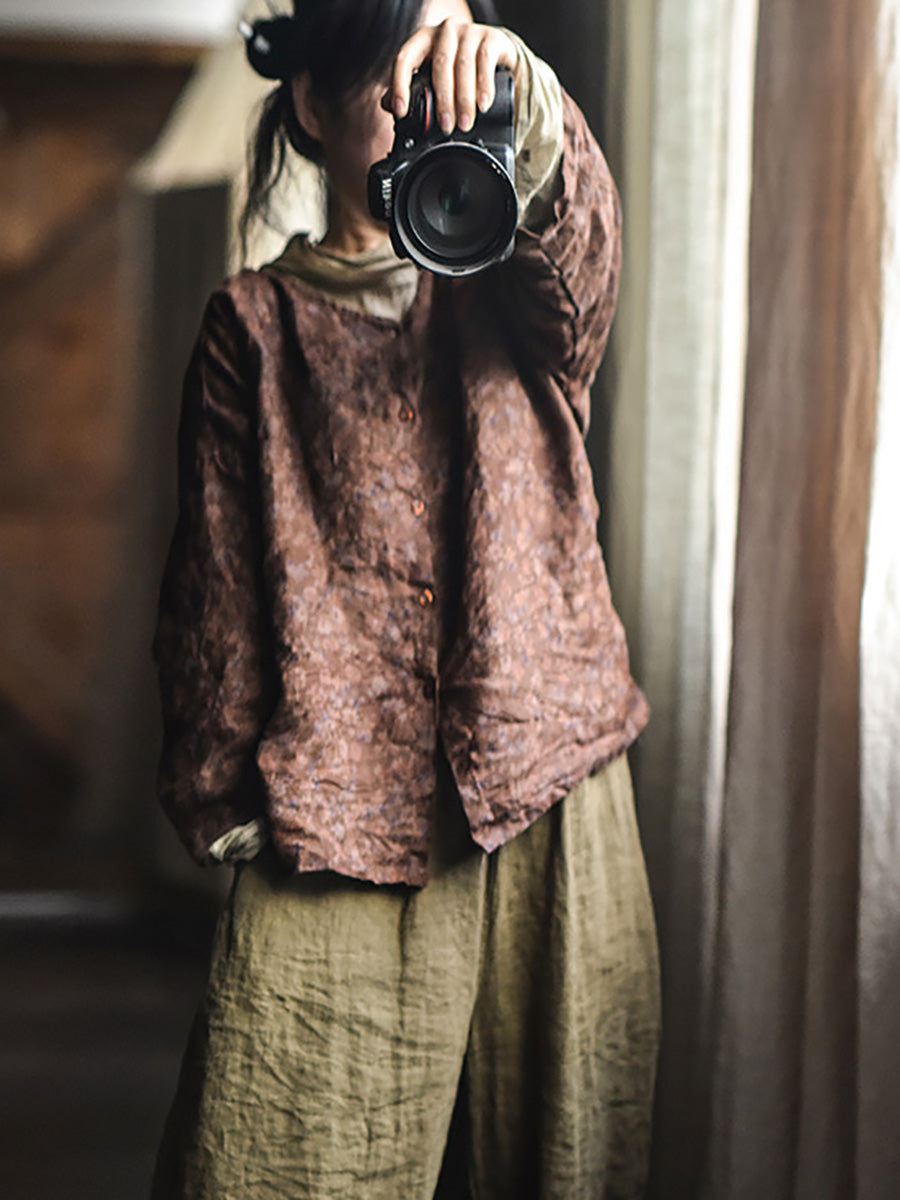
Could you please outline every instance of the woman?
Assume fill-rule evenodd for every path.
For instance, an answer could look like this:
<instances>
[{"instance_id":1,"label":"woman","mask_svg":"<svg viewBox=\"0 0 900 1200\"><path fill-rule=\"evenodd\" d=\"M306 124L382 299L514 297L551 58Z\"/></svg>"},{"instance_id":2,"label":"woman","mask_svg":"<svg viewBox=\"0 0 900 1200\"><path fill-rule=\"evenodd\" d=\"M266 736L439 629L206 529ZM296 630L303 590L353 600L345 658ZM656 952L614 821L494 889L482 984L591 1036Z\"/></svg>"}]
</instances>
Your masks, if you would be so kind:
<instances>
[{"instance_id":1,"label":"woman","mask_svg":"<svg viewBox=\"0 0 900 1200\"><path fill-rule=\"evenodd\" d=\"M603 157L583 119L550 70L514 35L491 24L489 6L450 0L309 0L263 39L281 82L261 116L244 227L261 212L281 169L285 142L325 168L329 225L320 243L297 234L273 264L233 276L210 300L186 379L179 436L180 510L161 590L155 642L166 732L160 766L160 799L197 861L234 861L235 881L217 930L207 994L198 1014L157 1164L155 1198L257 1198L638 1197L644 1188L659 1015L655 932L624 752L647 722L646 702L629 674L624 634L612 606L595 530L597 510L584 443L590 390L612 322L619 263L618 200ZM451 280L397 259L366 203L367 168L389 150L415 68L430 59L441 127L467 129L492 100L495 66L514 71L519 228L512 258L478 275Z\"/></svg>"}]
</instances>

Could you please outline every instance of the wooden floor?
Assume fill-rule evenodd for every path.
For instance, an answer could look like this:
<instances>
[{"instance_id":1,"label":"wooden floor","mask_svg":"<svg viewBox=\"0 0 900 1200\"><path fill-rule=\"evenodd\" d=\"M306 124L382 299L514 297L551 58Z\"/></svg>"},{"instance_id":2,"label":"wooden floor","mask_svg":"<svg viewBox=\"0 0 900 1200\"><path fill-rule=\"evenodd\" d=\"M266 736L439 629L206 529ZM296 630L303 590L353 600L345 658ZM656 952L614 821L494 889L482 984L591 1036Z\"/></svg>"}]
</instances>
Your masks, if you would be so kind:
<instances>
[{"instance_id":1,"label":"wooden floor","mask_svg":"<svg viewBox=\"0 0 900 1200\"><path fill-rule=\"evenodd\" d=\"M124 410L117 357L118 193L129 167L153 145L190 73L185 63L26 61L0 41L0 544L0 845L0 868L22 858L21 839L47 846L78 793L97 695L99 657L117 570L123 490Z\"/></svg>"}]
</instances>

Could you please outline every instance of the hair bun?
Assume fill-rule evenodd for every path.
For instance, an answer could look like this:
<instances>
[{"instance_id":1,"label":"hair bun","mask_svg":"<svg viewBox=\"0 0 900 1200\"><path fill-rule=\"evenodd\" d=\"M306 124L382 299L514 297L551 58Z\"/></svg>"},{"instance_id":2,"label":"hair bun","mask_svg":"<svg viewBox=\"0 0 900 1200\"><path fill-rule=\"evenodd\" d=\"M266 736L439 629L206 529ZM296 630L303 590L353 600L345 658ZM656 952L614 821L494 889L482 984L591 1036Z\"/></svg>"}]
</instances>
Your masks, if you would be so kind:
<instances>
[{"instance_id":1,"label":"hair bun","mask_svg":"<svg viewBox=\"0 0 900 1200\"><path fill-rule=\"evenodd\" d=\"M244 38L247 58L250 65L259 75L271 80L288 80L300 69L300 61L296 23L290 15L281 15L276 17L256 19L252 24L241 22L239 29Z\"/></svg>"}]
</instances>

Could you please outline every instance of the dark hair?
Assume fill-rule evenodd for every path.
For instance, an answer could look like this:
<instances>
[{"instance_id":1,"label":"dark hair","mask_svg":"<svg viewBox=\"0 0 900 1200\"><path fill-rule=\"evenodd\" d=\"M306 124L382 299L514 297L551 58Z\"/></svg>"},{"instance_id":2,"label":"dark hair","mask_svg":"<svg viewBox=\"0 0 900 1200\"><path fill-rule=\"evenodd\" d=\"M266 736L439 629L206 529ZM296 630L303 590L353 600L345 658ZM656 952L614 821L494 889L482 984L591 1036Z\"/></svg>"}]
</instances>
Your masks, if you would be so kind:
<instances>
[{"instance_id":1,"label":"dark hair","mask_svg":"<svg viewBox=\"0 0 900 1200\"><path fill-rule=\"evenodd\" d=\"M293 0L294 39L291 60L294 75L309 70L313 93L337 113L346 99L367 84L383 76L398 51L416 28L425 0ZM321 145L298 123L294 109L290 79L285 79L265 98L247 156L247 196L238 224L241 246L246 259L249 230L256 220L269 218L271 198L284 170L289 146L312 163L322 164ZM476 23L497 24L498 16L493 0L467 0Z\"/></svg>"}]
</instances>

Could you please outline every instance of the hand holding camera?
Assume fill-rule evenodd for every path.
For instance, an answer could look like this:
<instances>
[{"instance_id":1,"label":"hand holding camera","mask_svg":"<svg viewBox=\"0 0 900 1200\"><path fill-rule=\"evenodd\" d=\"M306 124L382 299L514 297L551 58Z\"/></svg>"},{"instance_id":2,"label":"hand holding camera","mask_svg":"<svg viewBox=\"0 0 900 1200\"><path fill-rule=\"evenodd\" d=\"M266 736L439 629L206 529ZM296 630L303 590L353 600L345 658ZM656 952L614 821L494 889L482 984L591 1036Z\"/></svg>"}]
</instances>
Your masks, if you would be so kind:
<instances>
[{"instance_id":1,"label":"hand holding camera","mask_svg":"<svg viewBox=\"0 0 900 1200\"><path fill-rule=\"evenodd\" d=\"M396 55L391 84L382 104L397 117L406 116L409 104L412 76L417 69L430 60L438 125L445 134L451 133L455 127L464 134L471 129L476 118L476 110L486 113L494 102L496 68L504 65L511 71L517 88L520 65L516 46L503 30L492 26L446 20L435 26L423 26L411 36Z\"/></svg>"},{"instance_id":2,"label":"hand holding camera","mask_svg":"<svg viewBox=\"0 0 900 1200\"><path fill-rule=\"evenodd\" d=\"M514 184L514 137L516 48L503 32L492 27L446 21L440 26L422 28L402 47L395 60L392 85L381 103L395 114L395 141L390 154L370 168L368 202L372 215L389 223L394 252L440 274L468 275L507 258L513 249L519 214Z\"/></svg>"},{"instance_id":3,"label":"hand holding camera","mask_svg":"<svg viewBox=\"0 0 900 1200\"><path fill-rule=\"evenodd\" d=\"M422 24L390 58L390 86L378 102L379 86L363 75L364 87L331 91L330 77L307 59L312 29L304 20L305 7L292 16L276 15L240 25L249 63L258 74L281 84L266 102L277 119L267 136L270 143L255 160L255 212L265 212L274 177L280 172L287 143L309 160L327 167L329 190L328 227L320 245L346 255L377 242L387 222L395 252L430 270L449 275L467 275L506 259L514 248L519 213L514 181L514 122L520 62L516 42L502 29L449 17L436 24ZM449 0L426 0L422 15L447 11ZM310 6L308 12L325 20L329 6ZM393 146L384 158L392 134L388 114L394 117Z\"/></svg>"}]
</instances>

